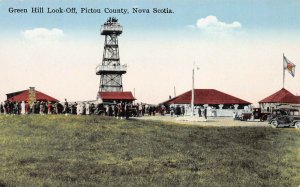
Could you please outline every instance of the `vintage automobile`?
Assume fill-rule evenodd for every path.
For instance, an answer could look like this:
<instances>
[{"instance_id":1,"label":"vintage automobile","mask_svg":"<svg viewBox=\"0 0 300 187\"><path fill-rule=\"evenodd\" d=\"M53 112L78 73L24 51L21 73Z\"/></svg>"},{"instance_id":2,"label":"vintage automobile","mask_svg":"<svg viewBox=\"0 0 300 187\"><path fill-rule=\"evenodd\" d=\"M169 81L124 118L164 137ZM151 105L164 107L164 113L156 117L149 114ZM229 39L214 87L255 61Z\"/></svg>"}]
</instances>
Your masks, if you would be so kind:
<instances>
[{"instance_id":1,"label":"vintage automobile","mask_svg":"<svg viewBox=\"0 0 300 187\"><path fill-rule=\"evenodd\" d=\"M238 119L242 121L247 121L251 119L252 117L252 112L244 112L238 116L237 119Z\"/></svg>"},{"instance_id":2,"label":"vintage automobile","mask_svg":"<svg viewBox=\"0 0 300 187\"><path fill-rule=\"evenodd\" d=\"M300 128L300 121L299 110L296 109L282 108L280 109L273 110L272 115L271 113L268 117L268 123L272 125L271 126L275 128L280 127L289 127Z\"/></svg>"},{"instance_id":3,"label":"vintage automobile","mask_svg":"<svg viewBox=\"0 0 300 187\"><path fill-rule=\"evenodd\" d=\"M253 108L253 111L251 112L245 112L240 115L239 119L242 121L247 121L251 119L255 120L266 121L268 116L271 113L263 112L262 113L261 108Z\"/></svg>"}]
</instances>

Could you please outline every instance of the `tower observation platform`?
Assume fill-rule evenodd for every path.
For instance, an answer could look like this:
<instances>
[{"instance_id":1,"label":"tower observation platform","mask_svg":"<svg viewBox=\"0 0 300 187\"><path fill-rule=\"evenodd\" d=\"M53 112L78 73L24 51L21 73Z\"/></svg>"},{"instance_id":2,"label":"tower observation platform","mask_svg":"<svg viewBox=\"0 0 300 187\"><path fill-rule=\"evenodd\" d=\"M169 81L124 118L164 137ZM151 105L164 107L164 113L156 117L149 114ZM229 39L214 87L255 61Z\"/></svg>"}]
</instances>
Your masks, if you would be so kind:
<instances>
[{"instance_id":1,"label":"tower observation platform","mask_svg":"<svg viewBox=\"0 0 300 187\"><path fill-rule=\"evenodd\" d=\"M120 65L120 60L118 42L118 36L122 35L123 29L122 27L116 18L110 17L101 27L100 34L105 36L103 55L102 63L96 67L96 75L100 75L100 81L99 92L123 92L122 75L127 72L127 65Z\"/></svg>"},{"instance_id":2,"label":"tower observation platform","mask_svg":"<svg viewBox=\"0 0 300 187\"><path fill-rule=\"evenodd\" d=\"M96 68L96 73L97 75L106 74L115 74L113 73L125 74L127 70L127 65L121 65L117 66L113 65L98 65Z\"/></svg>"}]
</instances>

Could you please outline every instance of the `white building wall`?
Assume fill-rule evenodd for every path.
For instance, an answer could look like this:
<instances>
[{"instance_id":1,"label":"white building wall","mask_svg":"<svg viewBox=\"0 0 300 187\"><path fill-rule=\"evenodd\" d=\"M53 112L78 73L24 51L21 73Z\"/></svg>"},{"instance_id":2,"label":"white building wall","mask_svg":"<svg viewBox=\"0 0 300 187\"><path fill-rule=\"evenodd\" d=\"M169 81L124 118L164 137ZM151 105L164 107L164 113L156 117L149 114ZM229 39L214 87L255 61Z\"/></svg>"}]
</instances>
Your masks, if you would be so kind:
<instances>
[{"instance_id":1,"label":"white building wall","mask_svg":"<svg viewBox=\"0 0 300 187\"><path fill-rule=\"evenodd\" d=\"M210 117L232 117L234 112L238 114L239 115L245 112L250 112L250 107L246 107L243 109L212 109L212 107L206 105L207 107L207 116ZM186 103L185 108L185 115L191 115L191 105L187 105ZM194 115L197 116L198 116L198 108L200 108L196 106L194 110ZM201 112L202 114L203 117L203 108Z\"/></svg>"},{"instance_id":2,"label":"white building wall","mask_svg":"<svg viewBox=\"0 0 300 187\"><path fill-rule=\"evenodd\" d=\"M291 108L300 110L300 104L296 104L284 103L260 103L260 107L262 110L262 112L267 112L267 111L269 107L269 112L273 111L272 110L272 109L287 108Z\"/></svg>"}]
</instances>

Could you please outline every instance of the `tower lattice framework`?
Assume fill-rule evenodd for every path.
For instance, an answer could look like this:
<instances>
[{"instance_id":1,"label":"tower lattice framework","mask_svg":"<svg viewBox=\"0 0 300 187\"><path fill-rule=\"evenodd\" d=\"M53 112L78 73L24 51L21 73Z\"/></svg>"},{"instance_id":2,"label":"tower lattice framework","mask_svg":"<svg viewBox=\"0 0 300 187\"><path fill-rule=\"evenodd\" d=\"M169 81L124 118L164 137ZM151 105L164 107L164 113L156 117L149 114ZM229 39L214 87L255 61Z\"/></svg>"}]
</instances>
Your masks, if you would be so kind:
<instances>
[{"instance_id":1,"label":"tower lattice framework","mask_svg":"<svg viewBox=\"0 0 300 187\"><path fill-rule=\"evenodd\" d=\"M101 35L105 36L103 55L102 63L96 67L96 74L100 76L100 81L99 92L123 92L122 75L126 73L127 69L127 65L121 65L120 62L119 50L118 41L118 36L122 34L123 29L116 18L110 17L101 27Z\"/></svg>"}]
</instances>

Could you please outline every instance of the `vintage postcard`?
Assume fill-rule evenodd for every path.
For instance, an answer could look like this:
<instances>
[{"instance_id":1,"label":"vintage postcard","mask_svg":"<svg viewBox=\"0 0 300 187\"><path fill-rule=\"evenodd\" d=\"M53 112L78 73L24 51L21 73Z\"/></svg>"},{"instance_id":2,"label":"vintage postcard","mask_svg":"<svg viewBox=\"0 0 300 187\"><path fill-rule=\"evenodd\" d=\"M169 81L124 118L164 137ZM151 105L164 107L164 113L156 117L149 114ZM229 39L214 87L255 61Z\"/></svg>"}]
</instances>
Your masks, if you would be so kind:
<instances>
[{"instance_id":1,"label":"vintage postcard","mask_svg":"<svg viewBox=\"0 0 300 187\"><path fill-rule=\"evenodd\" d=\"M184 1L146 0L0 0L0 103L0 186L300 186L300 114L300 78L298 74L300 62L300 0L242 0L190 0Z\"/></svg>"}]
</instances>

